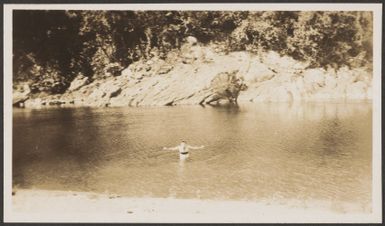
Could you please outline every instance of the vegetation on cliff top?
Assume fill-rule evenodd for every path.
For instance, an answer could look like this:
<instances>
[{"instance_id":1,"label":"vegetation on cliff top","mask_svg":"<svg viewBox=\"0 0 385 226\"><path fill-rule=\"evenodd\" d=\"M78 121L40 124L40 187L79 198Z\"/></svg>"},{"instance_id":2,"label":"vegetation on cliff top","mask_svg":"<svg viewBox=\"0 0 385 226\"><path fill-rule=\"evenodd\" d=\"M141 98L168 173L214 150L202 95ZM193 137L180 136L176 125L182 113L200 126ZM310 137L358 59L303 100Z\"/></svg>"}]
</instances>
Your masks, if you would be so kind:
<instances>
[{"instance_id":1,"label":"vegetation on cliff top","mask_svg":"<svg viewBox=\"0 0 385 226\"><path fill-rule=\"evenodd\" d=\"M309 68L323 67L337 69L344 66L372 68L372 12L356 11L331 12L300 11L260 11L256 12L240 11L82 11L40 10L15 10L13 17L13 73L14 84L25 82L29 83L32 93L44 92L52 94L65 92L74 78L80 74L94 80L108 76L116 76L134 62L155 57L165 59L168 53L179 50L188 36L193 36L203 45L209 44L214 45L222 52L243 51L258 53L273 51L283 56L289 56L296 60L307 63Z\"/></svg>"}]
</instances>

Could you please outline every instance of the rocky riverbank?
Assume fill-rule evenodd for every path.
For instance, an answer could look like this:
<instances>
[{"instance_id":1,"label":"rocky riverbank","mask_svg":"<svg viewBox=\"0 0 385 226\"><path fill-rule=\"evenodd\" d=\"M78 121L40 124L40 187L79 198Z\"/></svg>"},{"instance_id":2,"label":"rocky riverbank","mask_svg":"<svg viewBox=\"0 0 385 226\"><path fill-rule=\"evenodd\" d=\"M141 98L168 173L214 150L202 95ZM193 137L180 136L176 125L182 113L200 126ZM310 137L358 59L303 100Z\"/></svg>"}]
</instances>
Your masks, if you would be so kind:
<instances>
[{"instance_id":1,"label":"rocky riverbank","mask_svg":"<svg viewBox=\"0 0 385 226\"><path fill-rule=\"evenodd\" d=\"M372 100L372 73L363 68L349 69L344 67L336 71L332 69L327 70L319 68L308 69L306 64L285 56L279 56L275 51L257 55L245 51L225 53L214 46L201 46L194 40L190 40L177 52L170 52L165 60L155 56L151 59L135 62L125 69L117 76L107 74L96 79L91 79L80 75L75 78L65 93L56 95L38 94L31 95L27 87L14 91L13 102L15 106L28 107L37 107L54 105L73 106L144 106L185 105L206 104L210 98L214 96L218 90L213 87L213 80L222 74L234 74L247 86L246 90L239 92L238 102L283 102L344 100ZM220 98L220 102L226 99Z\"/></svg>"},{"instance_id":2,"label":"rocky riverbank","mask_svg":"<svg viewBox=\"0 0 385 226\"><path fill-rule=\"evenodd\" d=\"M262 222L366 222L372 222L379 219L362 206L350 203L341 203L335 204L323 201L315 200L300 201L294 200L277 201L277 200L255 202L245 201L183 199L167 198L141 198L123 197L118 195L63 191L33 190L18 190L12 197L12 207L6 209L6 221L19 222L54 222L58 221L65 222L154 222L173 222L177 223L188 222L200 223L207 222L237 222L241 223Z\"/></svg>"}]
</instances>

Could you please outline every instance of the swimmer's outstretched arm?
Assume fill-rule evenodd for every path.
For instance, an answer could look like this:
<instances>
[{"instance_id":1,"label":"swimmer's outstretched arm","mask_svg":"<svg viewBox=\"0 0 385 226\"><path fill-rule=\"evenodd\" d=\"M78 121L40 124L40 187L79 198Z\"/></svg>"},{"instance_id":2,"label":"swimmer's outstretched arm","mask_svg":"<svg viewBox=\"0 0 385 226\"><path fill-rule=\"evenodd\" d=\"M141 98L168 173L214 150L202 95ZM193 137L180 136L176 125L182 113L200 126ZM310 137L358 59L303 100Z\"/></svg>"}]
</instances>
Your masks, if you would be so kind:
<instances>
[{"instance_id":1,"label":"swimmer's outstretched arm","mask_svg":"<svg viewBox=\"0 0 385 226\"><path fill-rule=\"evenodd\" d=\"M163 147L163 150L178 150L178 147L180 146L175 146L177 147Z\"/></svg>"},{"instance_id":2,"label":"swimmer's outstretched arm","mask_svg":"<svg viewBox=\"0 0 385 226\"><path fill-rule=\"evenodd\" d=\"M199 149L203 149L204 147L204 145L198 146L193 146L187 145L188 148L195 150Z\"/></svg>"}]
</instances>

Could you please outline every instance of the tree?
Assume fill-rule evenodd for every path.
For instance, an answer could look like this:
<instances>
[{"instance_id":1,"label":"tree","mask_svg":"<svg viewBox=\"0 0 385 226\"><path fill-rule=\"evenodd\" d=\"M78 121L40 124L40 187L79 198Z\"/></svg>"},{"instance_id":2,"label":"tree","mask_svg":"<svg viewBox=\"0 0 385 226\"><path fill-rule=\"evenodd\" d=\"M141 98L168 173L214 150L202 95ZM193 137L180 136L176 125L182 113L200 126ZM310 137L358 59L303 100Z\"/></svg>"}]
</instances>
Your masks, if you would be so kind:
<instances>
[{"instance_id":1,"label":"tree","mask_svg":"<svg viewBox=\"0 0 385 226\"><path fill-rule=\"evenodd\" d=\"M64 11L30 10L15 10L13 16L14 21L13 26L13 64L14 74L13 78L15 82L22 80L29 80L34 88L31 90L34 92L43 91L51 93L59 93L65 90L69 82L73 79L79 52L82 47L77 41L78 22L66 16Z\"/></svg>"},{"instance_id":2,"label":"tree","mask_svg":"<svg viewBox=\"0 0 385 226\"><path fill-rule=\"evenodd\" d=\"M238 104L237 100L240 92L246 90L247 86L243 83L243 78L238 76L237 77L238 71L237 69L236 71L228 72L224 72L219 74L215 77L214 78L211 83L211 90L213 94L204 100L205 103L210 104L213 102L217 102L221 100L227 100L230 102L229 103L237 105Z\"/></svg>"},{"instance_id":3,"label":"tree","mask_svg":"<svg viewBox=\"0 0 385 226\"><path fill-rule=\"evenodd\" d=\"M332 11L330 12L300 12L298 19L294 25L294 35L288 39L288 49L287 54L298 60L304 60L310 62L310 67L332 67L337 69L342 66L359 67L367 64L371 64L372 59L371 52L371 43L368 37L372 37L371 12L338 12Z\"/></svg>"},{"instance_id":4,"label":"tree","mask_svg":"<svg viewBox=\"0 0 385 226\"><path fill-rule=\"evenodd\" d=\"M168 52L180 50L186 37L193 36L203 45L214 43L224 51L249 51L258 54L268 51L274 51L282 55L290 56L299 61L307 62L310 67L339 68L344 66L372 68L372 13L363 11L318 11L256 11L252 12L242 11L102 11L24 10L14 10L13 29L13 65L15 82L28 81L32 86L32 92L63 93L76 75L82 74L93 79L109 76L116 76L130 64L141 59L149 59L155 56L166 59Z\"/></svg>"}]
</instances>

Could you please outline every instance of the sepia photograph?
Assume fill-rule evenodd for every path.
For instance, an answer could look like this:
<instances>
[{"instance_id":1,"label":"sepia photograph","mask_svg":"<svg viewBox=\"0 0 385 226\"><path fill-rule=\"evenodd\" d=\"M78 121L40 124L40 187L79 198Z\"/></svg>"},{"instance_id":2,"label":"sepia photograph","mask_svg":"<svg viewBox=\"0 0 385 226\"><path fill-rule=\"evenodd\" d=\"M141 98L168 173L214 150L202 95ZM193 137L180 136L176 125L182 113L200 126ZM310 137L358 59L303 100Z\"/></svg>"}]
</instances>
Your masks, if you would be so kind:
<instances>
[{"instance_id":1,"label":"sepia photograph","mask_svg":"<svg viewBox=\"0 0 385 226\"><path fill-rule=\"evenodd\" d=\"M381 169L381 38L382 4L201 4L4 4L4 222L164 223L378 223L382 222Z\"/></svg>"}]
</instances>

